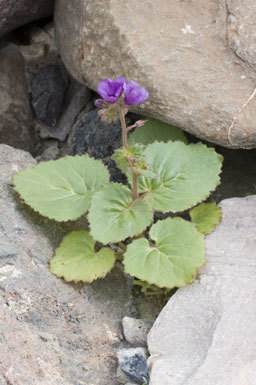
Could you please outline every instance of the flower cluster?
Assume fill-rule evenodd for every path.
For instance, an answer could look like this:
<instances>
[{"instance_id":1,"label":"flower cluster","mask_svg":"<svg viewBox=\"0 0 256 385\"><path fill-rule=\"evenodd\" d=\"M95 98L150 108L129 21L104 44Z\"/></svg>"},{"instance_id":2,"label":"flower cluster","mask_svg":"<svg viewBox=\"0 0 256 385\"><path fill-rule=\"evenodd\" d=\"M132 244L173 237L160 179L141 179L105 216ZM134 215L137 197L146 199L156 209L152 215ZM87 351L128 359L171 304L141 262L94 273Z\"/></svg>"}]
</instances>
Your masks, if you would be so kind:
<instances>
[{"instance_id":1,"label":"flower cluster","mask_svg":"<svg viewBox=\"0 0 256 385\"><path fill-rule=\"evenodd\" d=\"M104 105L104 101L110 104L116 103L124 92L124 104L129 106L130 105L137 105L147 100L149 95L147 90L139 85L136 81L128 81L125 77L120 77L113 80L107 78L103 80L98 84L98 88L97 90L99 94L104 100L98 99L95 103L98 108Z\"/></svg>"}]
</instances>

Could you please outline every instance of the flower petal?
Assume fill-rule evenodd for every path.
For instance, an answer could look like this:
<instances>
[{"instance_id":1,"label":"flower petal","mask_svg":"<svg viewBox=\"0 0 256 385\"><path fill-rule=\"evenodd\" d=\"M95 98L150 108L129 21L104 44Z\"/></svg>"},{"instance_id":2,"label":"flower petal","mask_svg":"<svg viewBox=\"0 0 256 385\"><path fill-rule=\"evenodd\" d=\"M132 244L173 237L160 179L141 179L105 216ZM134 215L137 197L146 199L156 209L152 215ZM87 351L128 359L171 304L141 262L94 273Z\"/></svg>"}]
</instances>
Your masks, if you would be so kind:
<instances>
[{"instance_id":1,"label":"flower petal","mask_svg":"<svg viewBox=\"0 0 256 385\"><path fill-rule=\"evenodd\" d=\"M98 84L98 88L97 90L104 100L112 104L116 102L122 94L124 87L123 87L126 80L125 78L118 78L114 80L114 81L108 78L107 78L103 80Z\"/></svg>"},{"instance_id":2,"label":"flower petal","mask_svg":"<svg viewBox=\"0 0 256 385\"><path fill-rule=\"evenodd\" d=\"M148 91L145 88L141 87L140 87L138 83L134 81L131 81L124 84L125 96L124 100L125 104L130 105L140 104L141 103L148 99L149 93L148 95Z\"/></svg>"}]
</instances>

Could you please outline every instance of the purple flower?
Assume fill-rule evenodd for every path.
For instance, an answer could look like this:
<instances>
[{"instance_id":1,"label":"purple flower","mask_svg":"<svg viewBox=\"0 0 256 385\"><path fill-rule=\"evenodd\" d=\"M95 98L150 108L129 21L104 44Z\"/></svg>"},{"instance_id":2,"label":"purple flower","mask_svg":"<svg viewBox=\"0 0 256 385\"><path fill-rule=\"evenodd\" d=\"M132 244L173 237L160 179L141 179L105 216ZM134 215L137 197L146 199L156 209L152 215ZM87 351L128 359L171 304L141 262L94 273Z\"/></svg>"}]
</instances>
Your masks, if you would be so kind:
<instances>
[{"instance_id":1,"label":"purple flower","mask_svg":"<svg viewBox=\"0 0 256 385\"><path fill-rule=\"evenodd\" d=\"M118 77L114 81L108 78L103 80L98 84L98 88L97 90L101 97L107 102L111 104L115 103L119 98L122 94L124 89L124 84L126 83L126 79L122 77Z\"/></svg>"},{"instance_id":2,"label":"purple flower","mask_svg":"<svg viewBox=\"0 0 256 385\"><path fill-rule=\"evenodd\" d=\"M127 105L132 105L139 104L147 100L149 95L147 90L145 88L141 87L140 87L138 83L134 81L125 81L123 85L125 93L124 103Z\"/></svg>"}]
</instances>

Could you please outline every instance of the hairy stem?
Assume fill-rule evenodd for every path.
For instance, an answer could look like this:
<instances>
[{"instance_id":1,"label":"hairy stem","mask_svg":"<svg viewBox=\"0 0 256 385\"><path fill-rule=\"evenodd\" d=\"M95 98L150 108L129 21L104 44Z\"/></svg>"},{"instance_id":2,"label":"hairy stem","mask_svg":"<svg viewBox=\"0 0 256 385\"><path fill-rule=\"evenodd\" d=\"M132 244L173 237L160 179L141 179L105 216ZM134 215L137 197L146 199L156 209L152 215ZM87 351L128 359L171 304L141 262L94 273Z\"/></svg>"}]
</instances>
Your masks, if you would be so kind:
<instances>
[{"instance_id":1,"label":"hairy stem","mask_svg":"<svg viewBox=\"0 0 256 385\"><path fill-rule=\"evenodd\" d=\"M128 160L128 166L130 169L132 177L132 190L133 200L139 199L137 198L139 197L138 190L138 176L135 169L131 165ZM126 125L124 113L122 109L120 107L119 112L122 129L122 135L123 147L126 149L128 149L127 137L127 127Z\"/></svg>"},{"instance_id":2,"label":"hairy stem","mask_svg":"<svg viewBox=\"0 0 256 385\"><path fill-rule=\"evenodd\" d=\"M127 149L128 148L127 139L127 129L125 121L125 117L123 112L121 108L119 110L119 114L122 127L122 135L123 147Z\"/></svg>"},{"instance_id":3,"label":"hairy stem","mask_svg":"<svg viewBox=\"0 0 256 385\"><path fill-rule=\"evenodd\" d=\"M133 167L130 167L130 168L132 175L132 182L133 186L132 190L133 194L133 200L139 199L137 198L139 197L138 190L138 175L135 171Z\"/></svg>"}]
</instances>

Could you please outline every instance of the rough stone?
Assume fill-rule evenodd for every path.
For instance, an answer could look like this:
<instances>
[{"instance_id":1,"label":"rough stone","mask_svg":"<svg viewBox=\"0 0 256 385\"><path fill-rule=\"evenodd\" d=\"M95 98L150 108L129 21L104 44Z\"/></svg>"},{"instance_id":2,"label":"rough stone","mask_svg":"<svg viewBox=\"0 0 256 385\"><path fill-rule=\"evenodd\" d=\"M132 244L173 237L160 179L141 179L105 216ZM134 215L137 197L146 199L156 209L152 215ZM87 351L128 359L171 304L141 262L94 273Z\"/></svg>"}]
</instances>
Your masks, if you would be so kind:
<instances>
[{"instance_id":1,"label":"rough stone","mask_svg":"<svg viewBox=\"0 0 256 385\"><path fill-rule=\"evenodd\" d=\"M11 176L23 168L33 166L37 163L28 153L0 144L0 306L0 385L14 384L34 385L118 385L116 378L116 349L122 340L120 321L124 315L136 316L133 306L131 294L131 282L117 266L105 279L95 281L92 285L68 284L50 274L48 263L53 254L53 250L59 243L64 234L73 229L81 229L81 223L58 224L41 217L20 202L13 190Z\"/></svg>"},{"instance_id":2,"label":"rough stone","mask_svg":"<svg viewBox=\"0 0 256 385\"><path fill-rule=\"evenodd\" d=\"M110 124L104 123L98 113L98 110L95 109L79 116L74 125L68 139L67 152L72 155L88 153L88 155L97 159L102 159L109 169L112 181L123 183L126 183L126 178L122 172L117 167L115 163L111 158L111 156L117 148L121 148L122 138L122 133L121 124L119 120ZM138 115L129 113L126 116L126 123L128 126L138 119Z\"/></svg>"},{"instance_id":3,"label":"rough stone","mask_svg":"<svg viewBox=\"0 0 256 385\"><path fill-rule=\"evenodd\" d=\"M63 112L60 117L54 129L48 130L48 133L43 137L48 137L55 138L61 141L64 141L69 133L71 133L72 127L79 114L85 107L89 107L89 103L92 98L92 94L90 89L83 85L77 82L73 79L71 79L63 102ZM42 130L41 133L42 136Z\"/></svg>"},{"instance_id":4,"label":"rough stone","mask_svg":"<svg viewBox=\"0 0 256 385\"><path fill-rule=\"evenodd\" d=\"M54 160L58 159L61 155L61 152L59 146L59 142L56 140L48 140L50 141L45 140L44 143L45 147L46 147L42 152L36 159L39 161L45 161Z\"/></svg>"},{"instance_id":5,"label":"rough stone","mask_svg":"<svg viewBox=\"0 0 256 385\"><path fill-rule=\"evenodd\" d=\"M90 157L99 158L106 157L113 153L115 149L121 147L122 135L121 123L118 121L108 124L102 121L97 110L93 110L84 115L81 116L76 122L69 137L69 151L71 155L88 153Z\"/></svg>"},{"instance_id":6,"label":"rough stone","mask_svg":"<svg viewBox=\"0 0 256 385\"><path fill-rule=\"evenodd\" d=\"M149 334L148 342L149 350L151 355L148 362L151 370L151 385L254 385L256 376L256 336L255 332L256 314L255 298L256 294L256 195L243 198L233 198L222 201L220 205L222 209L222 221L215 231L206 237L207 254L205 267L200 270L199 279L192 284L178 290L172 297L159 316Z\"/></svg>"},{"instance_id":7,"label":"rough stone","mask_svg":"<svg viewBox=\"0 0 256 385\"><path fill-rule=\"evenodd\" d=\"M24 43L19 46L22 54L26 62L29 66L28 70L36 72L40 68L48 64L55 64L58 60L59 55L57 49L55 42L54 29L54 25L52 21L44 26L40 27L35 24L26 27L26 34L28 37L28 44L24 45ZM14 36L19 35L17 31Z\"/></svg>"},{"instance_id":8,"label":"rough stone","mask_svg":"<svg viewBox=\"0 0 256 385\"><path fill-rule=\"evenodd\" d=\"M123 372L119 366L118 365L116 373L116 377L118 381L118 383L121 385L125 385L128 381L129 383L130 378Z\"/></svg>"},{"instance_id":9,"label":"rough stone","mask_svg":"<svg viewBox=\"0 0 256 385\"><path fill-rule=\"evenodd\" d=\"M37 118L48 126L50 127L54 127L60 115L64 98L65 92L68 82L68 77L65 71L60 66L56 65L48 65L38 71L38 73L33 76L31 84L31 100L33 108Z\"/></svg>"},{"instance_id":10,"label":"rough stone","mask_svg":"<svg viewBox=\"0 0 256 385\"><path fill-rule=\"evenodd\" d=\"M26 82L25 73L24 61L18 47L13 44L8 44L0 47L0 143L4 143L15 147L31 151L33 152L35 144L32 115L29 103L27 86Z\"/></svg>"},{"instance_id":11,"label":"rough stone","mask_svg":"<svg viewBox=\"0 0 256 385\"><path fill-rule=\"evenodd\" d=\"M144 319L139 319L128 317L124 317L122 320L123 331L125 339L132 345L141 346L147 347L147 336L153 324L154 323L150 320Z\"/></svg>"},{"instance_id":12,"label":"rough stone","mask_svg":"<svg viewBox=\"0 0 256 385\"><path fill-rule=\"evenodd\" d=\"M1 0L0 5L0 35L8 32L18 27L35 20L46 17L52 14L54 9L54 0L19 0L18 2L15 0Z\"/></svg>"},{"instance_id":13,"label":"rough stone","mask_svg":"<svg viewBox=\"0 0 256 385\"><path fill-rule=\"evenodd\" d=\"M118 362L120 367L127 376L140 385L145 383L148 384L149 379L149 375L147 367L147 360L146 349L140 347L136 347L138 348L118 349L117 354Z\"/></svg>"},{"instance_id":14,"label":"rough stone","mask_svg":"<svg viewBox=\"0 0 256 385\"><path fill-rule=\"evenodd\" d=\"M255 88L256 38L256 28L254 20L256 5L255 0L213 0L206 2L202 0L183 1L155 0L140 1L100 0L77 0L76 6L65 0L57 0L55 16L57 43L66 67L77 80L96 90L98 82L107 77L125 76L138 82L148 89L150 97L138 110L143 114L155 117L182 128L200 138L225 146L236 148L256 148L256 97L241 111L242 106L248 101Z\"/></svg>"}]
</instances>

